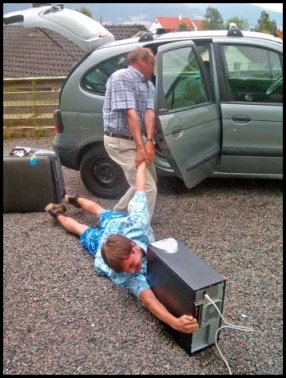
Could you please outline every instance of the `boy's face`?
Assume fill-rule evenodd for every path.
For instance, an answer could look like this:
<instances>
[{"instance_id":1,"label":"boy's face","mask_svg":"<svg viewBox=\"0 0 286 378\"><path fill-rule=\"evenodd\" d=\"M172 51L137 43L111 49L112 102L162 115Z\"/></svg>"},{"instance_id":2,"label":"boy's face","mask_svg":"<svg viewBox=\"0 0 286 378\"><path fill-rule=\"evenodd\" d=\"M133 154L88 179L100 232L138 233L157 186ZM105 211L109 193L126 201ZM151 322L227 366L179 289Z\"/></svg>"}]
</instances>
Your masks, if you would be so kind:
<instances>
[{"instance_id":1,"label":"boy's face","mask_svg":"<svg viewBox=\"0 0 286 378\"><path fill-rule=\"evenodd\" d=\"M122 272L124 272L134 274L141 270L142 266L142 258L143 256L141 248L134 243L132 241L131 244L132 251L130 255L127 259L123 260L121 264Z\"/></svg>"}]
</instances>

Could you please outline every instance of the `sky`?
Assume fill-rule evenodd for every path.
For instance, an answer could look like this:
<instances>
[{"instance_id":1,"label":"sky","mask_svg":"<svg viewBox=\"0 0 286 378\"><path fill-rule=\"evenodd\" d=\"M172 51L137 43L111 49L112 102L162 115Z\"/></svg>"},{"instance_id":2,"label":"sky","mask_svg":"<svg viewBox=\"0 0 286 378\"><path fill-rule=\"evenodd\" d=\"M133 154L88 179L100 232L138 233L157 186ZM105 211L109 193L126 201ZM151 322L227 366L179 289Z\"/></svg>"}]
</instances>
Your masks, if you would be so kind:
<instances>
[{"instance_id":1,"label":"sky","mask_svg":"<svg viewBox=\"0 0 286 378\"><path fill-rule=\"evenodd\" d=\"M250 3L248 4L252 5L268 10L274 11L279 13L283 13L283 3ZM198 6L204 4L202 3L186 3L187 6ZM30 4L32 3L11 3L17 5L16 4L22 5L26 4ZM3 3L4 8L10 4L12 4L10 3ZM214 3L207 3L207 5L214 6ZM76 4L75 2L74 4ZM235 4L234 2L233 4Z\"/></svg>"},{"instance_id":2,"label":"sky","mask_svg":"<svg viewBox=\"0 0 286 378\"><path fill-rule=\"evenodd\" d=\"M279 13L283 13L283 3L249 3L249 4L268 10L275 11ZM191 6L197 6L203 3L186 3L186 5ZM30 3L13 3L16 4L32 4ZM214 5L214 3L207 3L209 6ZM7 3L3 3L4 7L9 4Z\"/></svg>"},{"instance_id":3,"label":"sky","mask_svg":"<svg viewBox=\"0 0 286 378\"><path fill-rule=\"evenodd\" d=\"M112 23L117 24L122 24L133 23L150 25L153 20L158 16L165 17L172 17L177 16L188 17L192 19L198 18L202 18L205 13L207 7L212 7L217 9L221 14L224 21L235 16L246 19L252 27L256 25L262 11L264 10L269 14L270 20L274 19L276 21L278 28L283 28L283 3L163 3L143 3L122 3L118 4L114 3L63 3L67 8L74 9L78 9L84 7L91 11L93 18L106 24ZM33 5L30 3L3 3L3 13L29 8Z\"/></svg>"},{"instance_id":4,"label":"sky","mask_svg":"<svg viewBox=\"0 0 286 378\"><path fill-rule=\"evenodd\" d=\"M279 13L283 13L283 3L250 3L248 4L253 5L266 10L274 11ZM206 6L210 6L215 7L217 3L184 3L189 7L194 7L202 5ZM232 3L232 6L235 6L236 3Z\"/></svg>"},{"instance_id":5,"label":"sky","mask_svg":"<svg viewBox=\"0 0 286 378\"><path fill-rule=\"evenodd\" d=\"M264 9L267 10L275 11L279 13L283 13L283 3L265 3L267 4L259 3L250 3L250 4Z\"/></svg>"}]
</instances>

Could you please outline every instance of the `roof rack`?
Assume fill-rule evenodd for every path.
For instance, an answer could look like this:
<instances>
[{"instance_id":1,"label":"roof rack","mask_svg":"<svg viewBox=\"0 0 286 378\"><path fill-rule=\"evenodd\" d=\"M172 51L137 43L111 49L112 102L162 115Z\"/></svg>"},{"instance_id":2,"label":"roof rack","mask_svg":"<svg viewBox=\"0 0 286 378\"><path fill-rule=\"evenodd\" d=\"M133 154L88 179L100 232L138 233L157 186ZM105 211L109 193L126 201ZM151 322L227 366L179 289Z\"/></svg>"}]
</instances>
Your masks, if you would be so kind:
<instances>
[{"instance_id":1,"label":"roof rack","mask_svg":"<svg viewBox=\"0 0 286 378\"><path fill-rule=\"evenodd\" d=\"M153 34L150 32L145 32L145 33L141 35L138 41L140 42L145 41L149 41L154 40Z\"/></svg>"},{"instance_id":2,"label":"roof rack","mask_svg":"<svg viewBox=\"0 0 286 378\"><path fill-rule=\"evenodd\" d=\"M167 33L167 30L163 28L157 28L154 32L155 35L159 35Z\"/></svg>"},{"instance_id":3,"label":"roof rack","mask_svg":"<svg viewBox=\"0 0 286 378\"><path fill-rule=\"evenodd\" d=\"M229 23L228 27L227 28L228 31L227 36L234 36L243 37L243 35L241 31L237 26L236 23Z\"/></svg>"},{"instance_id":4,"label":"roof rack","mask_svg":"<svg viewBox=\"0 0 286 378\"><path fill-rule=\"evenodd\" d=\"M46 10L45 10L44 14L53 13L61 10L64 9L64 4L62 3L57 3L51 4L53 3L49 3L45 4L42 5L51 5L51 7Z\"/></svg>"}]
</instances>

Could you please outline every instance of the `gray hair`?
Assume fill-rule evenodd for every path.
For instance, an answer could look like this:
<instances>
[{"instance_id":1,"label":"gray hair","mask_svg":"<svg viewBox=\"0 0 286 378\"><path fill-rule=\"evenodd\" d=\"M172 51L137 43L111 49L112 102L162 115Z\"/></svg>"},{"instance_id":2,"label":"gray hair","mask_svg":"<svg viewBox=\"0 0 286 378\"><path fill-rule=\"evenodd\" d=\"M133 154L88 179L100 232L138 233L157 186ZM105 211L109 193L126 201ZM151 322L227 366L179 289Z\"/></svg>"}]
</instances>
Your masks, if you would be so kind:
<instances>
[{"instance_id":1,"label":"gray hair","mask_svg":"<svg viewBox=\"0 0 286 378\"><path fill-rule=\"evenodd\" d=\"M136 48L129 52L126 59L127 65L129 65L136 62L138 59L142 59L145 61L147 61L150 56L154 56L154 55L151 49L142 47L136 47Z\"/></svg>"}]
</instances>

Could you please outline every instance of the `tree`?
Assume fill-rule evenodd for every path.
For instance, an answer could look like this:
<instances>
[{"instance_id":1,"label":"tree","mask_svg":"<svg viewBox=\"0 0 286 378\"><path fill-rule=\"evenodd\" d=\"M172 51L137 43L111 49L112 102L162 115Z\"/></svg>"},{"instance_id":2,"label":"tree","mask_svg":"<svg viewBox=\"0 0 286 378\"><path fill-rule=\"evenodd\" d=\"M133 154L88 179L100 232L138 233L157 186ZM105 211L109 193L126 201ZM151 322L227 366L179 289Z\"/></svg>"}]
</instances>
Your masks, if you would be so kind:
<instances>
[{"instance_id":1,"label":"tree","mask_svg":"<svg viewBox=\"0 0 286 378\"><path fill-rule=\"evenodd\" d=\"M240 30L249 30L249 25L248 21L244 18L239 18L236 16L233 17L228 19L226 23L224 28L227 29L229 24L231 23L235 23Z\"/></svg>"},{"instance_id":2,"label":"tree","mask_svg":"<svg viewBox=\"0 0 286 378\"><path fill-rule=\"evenodd\" d=\"M202 29L205 30L217 30L224 29L224 24L223 19L220 13L217 9L210 7L208 7L204 16L205 20L202 23Z\"/></svg>"},{"instance_id":3,"label":"tree","mask_svg":"<svg viewBox=\"0 0 286 378\"><path fill-rule=\"evenodd\" d=\"M88 9L86 7L82 7L79 9L77 9L77 11L82 13L86 15L87 16L92 18L92 12Z\"/></svg>"},{"instance_id":4,"label":"tree","mask_svg":"<svg viewBox=\"0 0 286 378\"><path fill-rule=\"evenodd\" d=\"M182 31L186 31L187 30L187 26L185 22L180 22L179 25L179 30Z\"/></svg>"},{"instance_id":5,"label":"tree","mask_svg":"<svg viewBox=\"0 0 286 378\"><path fill-rule=\"evenodd\" d=\"M278 27L277 29L277 24L273 19L272 22L269 18L269 14L267 12L263 11L262 10L260 18L258 19L258 23L255 27L255 31L261 32L269 34L276 35L277 33Z\"/></svg>"}]
</instances>

